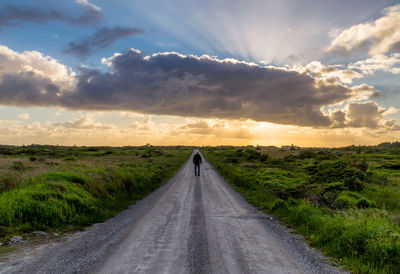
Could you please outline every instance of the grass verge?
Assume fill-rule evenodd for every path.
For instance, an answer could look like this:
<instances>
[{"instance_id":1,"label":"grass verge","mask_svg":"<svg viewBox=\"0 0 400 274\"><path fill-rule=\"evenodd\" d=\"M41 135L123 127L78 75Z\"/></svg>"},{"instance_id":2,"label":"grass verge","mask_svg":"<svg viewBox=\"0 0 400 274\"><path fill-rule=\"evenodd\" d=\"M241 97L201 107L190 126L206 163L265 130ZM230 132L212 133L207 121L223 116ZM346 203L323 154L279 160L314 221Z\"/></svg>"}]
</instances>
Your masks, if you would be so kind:
<instances>
[{"instance_id":1,"label":"grass verge","mask_svg":"<svg viewBox=\"0 0 400 274\"><path fill-rule=\"evenodd\" d=\"M369 184L362 190L350 190L337 182L340 172L334 172L330 165L337 164L337 159L330 161L323 160L321 164L312 165L320 168L316 171L310 168L311 162L309 158L292 160L292 156L281 160L268 158L267 160L259 158L254 160L250 156L256 152L242 154L242 149L222 148L209 148L202 151L204 155L230 184L252 204L261 210L271 214L306 237L310 244L321 249L325 255L331 256L346 268L355 273L400 273L400 230L398 212L385 210L385 205L381 206L379 192L375 196L371 196L371 188L378 187L374 184ZM320 177L327 181L333 177L335 182L314 183ZM351 175L353 179L358 173L352 169L347 169L345 173ZM349 184L349 187L360 187L358 180L351 179L358 184ZM312 170L313 175L307 176L306 170ZM397 186L393 186L392 192L396 199L400 198L393 193ZM377 201L366 199L364 195L369 195L368 198L376 198ZM386 200L392 204L396 200ZM321 169L328 164L329 168Z\"/></svg>"},{"instance_id":2,"label":"grass verge","mask_svg":"<svg viewBox=\"0 0 400 274\"><path fill-rule=\"evenodd\" d=\"M136 201L146 196L173 176L190 155L191 150L183 148L148 148L144 150L132 149L132 156L127 155L117 156L104 156L100 159L96 157L97 164L93 164L94 160L90 158L83 158L72 163L68 162L52 170L46 170L38 175L26 177L23 181L0 195L0 237L5 242L13 235L20 235L37 230L49 230L71 226L80 228L109 218Z\"/></svg>"}]
</instances>

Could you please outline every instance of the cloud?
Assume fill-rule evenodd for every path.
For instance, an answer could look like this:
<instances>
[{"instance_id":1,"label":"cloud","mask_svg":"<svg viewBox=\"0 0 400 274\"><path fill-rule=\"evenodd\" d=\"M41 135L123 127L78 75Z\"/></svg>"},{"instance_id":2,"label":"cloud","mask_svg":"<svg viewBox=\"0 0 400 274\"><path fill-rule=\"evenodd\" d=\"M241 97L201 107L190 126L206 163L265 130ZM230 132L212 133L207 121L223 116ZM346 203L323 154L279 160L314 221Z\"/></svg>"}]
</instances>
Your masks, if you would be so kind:
<instances>
[{"instance_id":1,"label":"cloud","mask_svg":"<svg viewBox=\"0 0 400 274\"><path fill-rule=\"evenodd\" d=\"M388 110L387 108L383 114L384 115L389 115L394 114L399 112L399 109L396 108L392 106L388 108Z\"/></svg>"},{"instance_id":2,"label":"cloud","mask_svg":"<svg viewBox=\"0 0 400 274\"><path fill-rule=\"evenodd\" d=\"M109 63L111 71L107 73L90 70L83 71L80 75L77 91L62 103L71 108L78 107L88 109L101 109L128 110L145 113L212 118L249 119L287 124L318 126L329 126L329 118L320 111L321 106L337 103L351 98L364 92L371 93L370 88L366 86L353 88L312 78L308 75L282 69L270 67L263 67L231 59L220 60L206 56L186 56L176 53L161 53L148 56L136 50L130 50L122 54L116 55L102 62Z\"/></svg>"},{"instance_id":3,"label":"cloud","mask_svg":"<svg viewBox=\"0 0 400 274\"><path fill-rule=\"evenodd\" d=\"M85 24L97 22L101 19L102 19L104 15L101 9L87 0L76 0L77 3L83 7L83 14L77 17L73 17L66 20L72 22L70 23L79 24Z\"/></svg>"},{"instance_id":4,"label":"cloud","mask_svg":"<svg viewBox=\"0 0 400 274\"><path fill-rule=\"evenodd\" d=\"M371 75L378 71L382 71L389 72L395 74L400 74L400 53L395 53L389 56L383 55L376 55L370 58L352 63L348 65L348 69L355 70L361 71L360 72L365 75Z\"/></svg>"},{"instance_id":5,"label":"cloud","mask_svg":"<svg viewBox=\"0 0 400 274\"><path fill-rule=\"evenodd\" d=\"M46 56L37 51L25 51L21 53L16 52L5 46L0 45L0 76L25 75L23 74L30 75L35 78L47 79L61 90L71 90L74 86L76 81L74 72L50 56Z\"/></svg>"},{"instance_id":6,"label":"cloud","mask_svg":"<svg viewBox=\"0 0 400 274\"><path fill-rule=\"evenodd\" d=\"M331 65L327 66L318 61L313 61L305 66L299 65L289 66L290 69L297 71L301 73L306 73L310 75L315 78L321 79L332 82L332 81L336 82L340 82L346 84L352 83L353 79L357 78L361 78L364 76L357 72L350 69L342 69L340 65Z\"/></svg>"},{"instance_id":7,"label":"cloud","mask_svg":"<svg viewBox=\"0 0 400 274\"><path fill-rule=\"evenodd\" d=\"M44 55L36 51L25 51L21 53L15 52L4 46L0 46L0 104L5 105L18 105L23 101L25 106L33 106L42 105L44 106L57 105L57 102L63 93L74 89L76 82L75 74L69 69L51 57Z\"/></svg>"},{"instance_id":8,"label":"cloud","mask_svg":"<svg viewBox=\"0 0 400 274\"><path fill-rule=\"evenodd\" d=\"M91 10L99 12L102 10L97 6L91 3L87 0L76 0L76 4L77 3L81 5L89 10Z\"/></svg>"},{"instance_id":9,"label":"cloud","mask_svg":"<svg viewBox=\"0 0 400 274\"><path fill-rule=\"evenodd\" d=\"M24 120L28 120L31 119L30 115L27 113L22 113L18 115L18 117Z\"/></svg>"},{"instance_id":10,"label":"cloud","mask_svg":"<svg viewBox=\"0 0 400 274\"><path fill-rule=\"evenodd\" d=\"M331 118L333 122L332 125L333 128L341 128L346 126L345 123L346 118L346 114L345 112L341 110L337 110L331 114Z\"/></svg>"},{"instance_id":11,"label":"cloud","mask_svg":"<svg viewBox=\"0 0 400 274\"><path fill-rule=\"evenodd\" d=\"M14 4L8 3L3 4L0 10L0 27L9 26L17 26L21 25L25 22L29 22L39 24L43 24L52 21L61 21L73 24L84 24L93 23L99 21L103 16L101 9L86 0L77 0L76 2L82 7L83 11L81 15L77 16L72 16L57 9L49 8L45 8L37 6L18 6Z\"/></svg>"},{"instance_id":12,"label":"cloud","mask_svg":"<svg viewBox=\"0 0 400 274\"><path fill-rule=\"evenodd\" d=\"M367 128L309 128L243 120L207 119L198 118L160 119L162 117L143 115L138 124L143 126L150 122L151 126L138 128L129 124L113 124L110 119L117 117L118 112L83 112L81 117L75 118L65 122L37 121L23 123L19 120L10 121L4 120L0 128L0 139L2 144L26 144L35 143L44 144L85 145L111 145L115 146L128 145L142 145L149 143L156 145L246 145L250 144L257 145L282 145L293 144L303 146L343 146L353 144L376 144L380 142L398 140L399 125L396 120L385 121L381 126L375 129ZM64 118L75 116L76 112L63 111Z\"/></svg>"},{"instance_id":13,"label":"cloud","mask_svg":"<svg viewBox=\"0 0 400 274\"><path fill-rule=\"evenodd\" d=\"M152 130L153 128L154 122L151 121L151 116L149 115L145 115L142 120L143 121L137 121L132 124L132 128L136 129L137 130Z\"/></svg>"},{"instance_id":14,"label":"cloud","mask_svg":"<svg viewBox=\"0 0 400 274\"><path fill-rule=\"evenodd\" d=\"M377 128L382 120L384 111L384 109L380 108L376 102L367 102L365 103L350 103L348 107L348 112L346 115L347 120L347 125L351 127L358 127Z\"/></svg>"},{"instance_id":15,"label":"cloud","mask_svg":"<svg viewBox=\"0 0 400 274\"><path fill-rule=\"evenodd\" d=\"M380 106L374 101L370 101L368 102L356 102L348 103L346 108L342 109L336 110L331 113L330 116L332 123L332 128L365 128L377 130L381 130L384 129L392 131L395 130L399 130L399 126L396 120L384 120L384 116L396 113L399 111L392 106L386 109Z\"/></svg>"},{"instance_id":16,"label":"cloud","mask_svg":"<svg viewBox=\"0 0 400 274\"><path fill-rule=\"evenodd\" d=\"M220 138L248 139L248 140L252 139L256 136L246 124L246 120L240 123L234 121L232 126L229 122L221 120L211 120L197 119L191 121L181 126L176 130L182 134L189 135L205 135L214 136Z\"/></svg>"},{"instance_id":17,"label":"cloud","mask_svg":"<svg viewBox=\"0 0 400 274\"><path fill-rule=\"evenodd\" d=\"M59 127L69 129L83 129L94 130L92 129L101 130L107 130L115 128L113 126L97 122L94 119L91 115L87 114L82 117L76 120L71 122L55 123L52 124L52 128L56 128Z\"/></svg>"},{"instance_id":18,"label":"cloud","mask_svg":"<svg viewBox=\"0 0 400 274\"><path fill-rule=\"evenodd\" d=\"M105 27L101 28L92 35L84 37L78 41L74 42L70 42L67 47L62 51L65 53L69 53L84 57L93 53L99 50L107 47L113 43L118 39L136 34L144 33L144 31L140 29L136 28L132 28L117 26L111 28Z\"/></svg>"},{"instance_id":19,"label":"cloud","mask_svg":"<svg viewBox=\"0 0 400 274\"><path fill-rule=\"evenodd\" d=\"M392 119L390 120L388 120L384 122L385 127L386 127L392 131L400 131L400 126L396 120Z\"/></svg>"},{"instance_id":20,"label":"cloud","mask_svg":"<svg viewBox=\"0 0 400 274\"><path fill-rule=\"evenodd\" d=\"M307 74L276 67L263 67L253 64L230 59L221 60L207 56L187 56L172 52L154 54L149 56L137 50L130 50L103 60L110 67L108 72L83 68L78 75L73 75L67 68L51 58L29 52L17 53L3 46L4 52L0 54L0 59L6 60L3 71L0 71L0 104L22 106L60 106L68 109L106 111L130 111L147 114L171 115L189 117L231 119L246 119L292 125L319 127L330 127L332 122L329 116L321 111L322 107L360 98L367 98L376 91L372 87L365 85L350 87L325 79L314 78ZM8 62L15 65L13 70L7 71ZM59 70L43 73L53 66ZM16 56L19 62L14 62L10 56ZM31 61L34 56L38 61L38 65Z\"/></svg>"},{"instance_id":21,"label":"cloud","mask_svg":"<svg viewBox=\"0 0 400 274\"><path fill-rule=\"evenodd\" d=\"M339 33L333 40L330 46L327 50L329 52L348 52L362 49L366 49L370 56L384 54L400 50L400 4L387 8L383 12L383 16L374 21L367 22L352 26Z\"/></svg>"}]
</instances>

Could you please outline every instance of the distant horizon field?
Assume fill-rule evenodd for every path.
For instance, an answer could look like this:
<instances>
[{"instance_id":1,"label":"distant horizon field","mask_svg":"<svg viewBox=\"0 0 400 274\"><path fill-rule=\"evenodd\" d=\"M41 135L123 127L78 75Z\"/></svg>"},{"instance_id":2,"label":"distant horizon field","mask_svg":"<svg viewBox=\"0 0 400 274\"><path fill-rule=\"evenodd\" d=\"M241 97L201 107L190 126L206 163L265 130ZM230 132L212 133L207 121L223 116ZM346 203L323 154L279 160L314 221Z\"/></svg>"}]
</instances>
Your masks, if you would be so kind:
<instances>
[{"instance_id":1,"label":"distant horizon field","mask_svg":"<svg viewBox=\"0 0 400 274\"><path fill-rule=\"evenodd\" d=\"M375 144L351 144L343 146L301 146L294 144L274 145L264 144L266 145L252 144L246 144L240 145L230 144L208 145L195 145L173 144L153 144L129 145L92 145L88 144L82 145L75 145L53 144L1 144L0 142L0 147L30 147L34 146L43 147L65 147L88 148L92 147L101 148L113 148L146 147L182 147L191 148L214 147L249 147L258 148L256 147L265 148L274 148L285 149L296 148L305 149L309 148L322 149L327 149L331 148L336 149L352 147L372 147L387 144L395 144L400 142L400 138L399 141L389 142L391 141L383 142L379 142Z\"/></svg>"}]
</instances>

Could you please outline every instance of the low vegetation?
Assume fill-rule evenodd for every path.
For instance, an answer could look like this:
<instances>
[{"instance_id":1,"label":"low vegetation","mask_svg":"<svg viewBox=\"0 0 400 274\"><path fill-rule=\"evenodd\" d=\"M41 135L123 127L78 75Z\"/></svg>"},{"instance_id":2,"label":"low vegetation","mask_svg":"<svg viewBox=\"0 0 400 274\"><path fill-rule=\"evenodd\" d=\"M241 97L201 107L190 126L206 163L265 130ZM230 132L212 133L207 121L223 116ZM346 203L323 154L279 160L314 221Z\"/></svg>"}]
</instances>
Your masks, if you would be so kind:
<instances>
[{"instance_id":1,"label":"low vegetation","mask_svg":"<svg viewBox=\"0 0 400 274\"><path fill-rule=\"evenodd\" d=\"M151 192L174 175L179 168L188 158L192 150L187 148L177 147L154 147L150 146L114 148L106 147L70 147L48 146L30 146L26 147L0 147L0 241L6 243L10 236L41 230L62 229L66 227L79 228L97 222L105 220Z\"/></svg>"},{"instance_id":2,"label":"low vegetation","mask_svg":"<svg viewBox=\"0 0 400 274\"><path fill-rule=\"evenodd\" d=\"M202 151L205 156L237 191L258 208L277 217L284 223L296 229L298 233L303 234L312 245L322 249L324 253L331 256L354 273L400 273L400 143L385 143L377 146L355 146L333 149L304 149L293 147L282 149L274 147L234 147L204 148Z\"/></svg>"}]
</instances>

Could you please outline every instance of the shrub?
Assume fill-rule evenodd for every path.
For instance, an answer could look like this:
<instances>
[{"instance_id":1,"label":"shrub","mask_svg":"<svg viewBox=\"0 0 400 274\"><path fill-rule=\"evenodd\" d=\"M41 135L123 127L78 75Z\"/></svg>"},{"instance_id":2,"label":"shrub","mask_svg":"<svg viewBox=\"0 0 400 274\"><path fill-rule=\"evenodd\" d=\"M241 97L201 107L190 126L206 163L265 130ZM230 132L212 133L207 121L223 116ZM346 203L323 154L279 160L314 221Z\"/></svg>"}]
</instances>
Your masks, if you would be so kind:
<instances>
[{"instance_id":1,"label":"shrub","mask_svg":"<svg viewBox=\"0 0 400 274\"><path fill-rule=\"evenodd\" d=\"M344 180L344 186L348 188L349 190L354 191L359 191L363 189L363 184L359 178L355 176L351 176L353 177L349 177Z\"/></svg>"},{"instance_id":2,"label":"shrub","mask_svg":"<svg viewBox=\"0 0 400 274\"><path fill-rule=\"evenodd\" d=\"M328 150L320 150L322 151L318 151L316 155L316 159L320 161L325 160L332 160L337 158L335 154Z\"/></svg>"},{"instance_id":3,"label":"shrub","mask_svg":"<svg viewBox=\"0 0 400 274\"><path fill-rule=\"evenodd\" d=\"M76 161L79 159L75 156L68 156L66 157L65 157L61 160L66 161Z\"/></svg>"},{"instance_id":4,"label":"shrub","mask_svg":"<svg viewBox=\"0 0 400 274\"><path fill-rule=\"evenodd\" d=\"M239 161L237 157L236 157L228 156L230 157L226 157L226 162L229 163L239 163Z\"/></svg>"},{"instance_id":5,"label":"shrub","mask_svg":"<svg viewBox=\"0 0 400 274\"><path fill-rule=\"evenodd\" d=\"M309 172L311 173L310 182L318 184L324 184L336 182L342 182L351 190L362 190L362 185L361 181L365 179L365 174L360 170L356 168L350 166L344 161L339 160L337 161L328 161L308 168Z\"/></svg>"},{"instance_id":6,"label":"shrub","mask_svg":"<svg viewBox=\"0 0 400 274\"><path fill-rule=\"evenodd\" d=\"M371 201L364 198L359 198L361 199L357 200L356 205L359 208L367 208L376 207L375 203Z\"/></svg>"},{"instance_id":7,"label":"shrub","mask_svg":"<svg viewBox=\"0 0 400 274\"><path fill-rule=\"evenodd\" d=\"M297 199L305 198L307 194L306 192L307 192L306 186L302 185L291 185L293 186L289 186L282 189L278 189L274 191L277 196L282 199L296 198Z\"/></svg>"},{"instance_id":8,"label":"shrub","mask_svg":"<svg viewBox=\"0 0 400 274\"><path fill-rule=\"evenodd\" d=\"M250 182L249 178L237 175L233 175L233 181L232 179L233 184L234 184L239 187L243 187L245 188L249 186L250 186Z\"/></svg>"},{"instance_id":9,"label":"shrub","mask_svg":"<svg viewBox=\"0 0 400 274\"><path fill-rule=\"evenodd\" d=\"M355 167L362 171L362 172L366 172L368 168L368 164L364 158L363 160L356 163L355 162Z\"/></svg>"},{"instance_id":10,"label":"shrub","mask_svg":"<svg viewBox=\"0 0 400 274\"><path fill-rule=\"evenodd\" d=\"M388 176L386 175L382 175L372 171L368 170L366 173L366 181L370 183L381 185L387 185L389 181Z\"/></svg>"},{"instance_id":11,"label":"shrub","mask_svg":"<svg viewBox=\"0 0 400 274\"><path fill-rule=\"evenodd\" d=\"M269 158L269 155L264 153L262 153L259 157L259 161L262 162L267 162Z\"/></svg>"},{"instance_id":12,"label":"shrub","mask_svg":"<svg viewBox=\"0 0 400 274\"><path fill-rule=\"evenodd\" d=\"M45 173L44 177L50 180L55 181L63 181L75 183L83 185L85 184L86 180L84 177L75 173L69 172L50 172L46 174Z\"/></svg>"},{"instance_id":13,"label":"shrub","mask_svg":"<svg viewBox=\"0 0 400 274\"><path fill-rule=\"evenodd\" d=\"M17 171L20 171L21 172L25 170L25 168L24 164L20 161L15 161L15 163L14 161L10 167L10 169Z\"/></svg>"},{"instance_id":14,"label":"shrub","mask_svg":"<svg viewBox=\"0 0 400 274\"><path fill-rule=\"evenodd\" d=\"M309 149L308 150L304 150L299 153L298 157L299 159L314 158L316 155L313 150Z\"/></svg>"},{"instance_id":15,"label":"shrub","mask_svg":"<svg viewBox=\"0 0 400 274\"><path fill-rule=\"evenodd\" d=\"M344 191L344 186L342 183L334 182L335 183L324 184L316 187L315 192L317 195L317 201L319 205L324 205L333 208L333 204L340 194L343 189Z\"/></svg>"},{"instance_id":16,"label":"shrub","mask_svg":"<svg viewBox=\"0 0 400 274\"><path fill-rule=\"evenodd\" d=\"M339 196L333 203L333 207L336 209L345 209L353 206L353 199L349 198L351 197L343 196Z\"/></svg>"},{"instance_id":17,"label":"shrub","mask_svg":"<svg viewBox=\"0 0 400 274\"><path fill-rule=\"evenodd\" d=\"M0 174L0 193L11 189L14 188L21 183L21 181L17 175L18 174L8 173L2 173L4 174Z\"/></svg>"},{"instance_id":18,"label":"shrub","mask_svg":"<svg viewBox=\"0 0 400 274\"><path fill-rule=\"evenodd\" d=\"M260 152L253 149L246 149L245 152L245 158L248 160L255 160L259 159L261 153Z\"/></svg>"},{"instance_id":19,"label":"shrub","mask_svg":"<svg viewBox=\"0 0 400 274\"><path fill-rule=\"evenodd\" d=\"M273 212L278 210L287 209L287 205L286 204L283 200L279 199L275 201L271 206L270 210Z\"/></svg>"}]
</instances>

